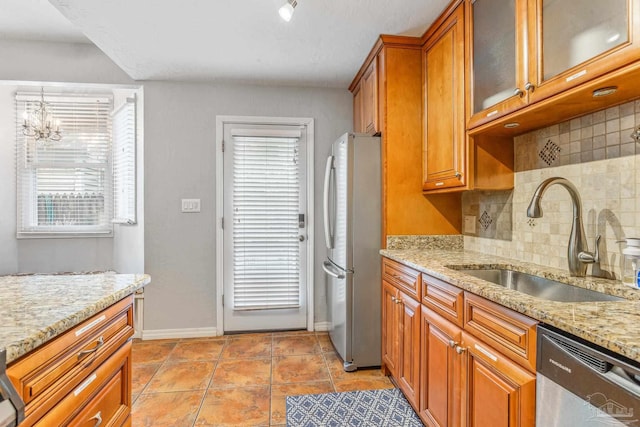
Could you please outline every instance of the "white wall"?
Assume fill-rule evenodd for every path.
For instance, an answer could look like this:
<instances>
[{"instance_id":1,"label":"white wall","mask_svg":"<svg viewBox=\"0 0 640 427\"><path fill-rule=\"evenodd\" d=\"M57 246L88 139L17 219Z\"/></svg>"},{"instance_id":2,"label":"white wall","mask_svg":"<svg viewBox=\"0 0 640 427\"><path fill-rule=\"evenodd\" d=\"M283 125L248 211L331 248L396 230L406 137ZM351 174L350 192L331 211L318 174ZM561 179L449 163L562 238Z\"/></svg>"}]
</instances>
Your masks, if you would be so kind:
<instances>
[{"instance_id":1,"label":"white wall","mask_svg":"<svg viewBox=\"0 0 640 427\"><path fill-rule=\"evenodd\" d=\"M320 198L325 157L333 139L352 128L351 94L345 89L304 88L194 83L144 82L144 178L145 182L144 207L144 270L152 276L152 282L145 290L145 330L155 330L215 327L215 149L215 115L243 115L311 117L315 118L316 236L322 236L321 207ZM15 42L0 40L0 70L0 80L56 81L135 84L96 48L90 45L77 45L34 42ZM317 237L315 267L315 322L326 321L325 282L320 263L325 254L322 240ZM180 211L180 198L198 198L202 200L201 213L184 215ZM65 249L72 256L95 253L99 248ZM0 229L1 245L10 247L15 243ZM117 249L112 263L122 265L121 252ZM3 204L2 215L16 215ZM116 244L122 251L132 246L123 242ZM12 199L0 191L0 201ZM1 147L0 154L4 157L9 148ZM18 250L18 255L28 255Z\"/></svg>"},{"instance_id":2,"label":"white wall","mask_svg":"<svg viewBox=\"0 0 640 427\"><path fill-rule=\"evenodd\" d=\"M310 117L315 118L315 198L315 236L322 236L321 199L324 163L331 144L335 138L351 128L351 95L347 90L210 84L167 83L149 82L145 84L146 155L145 172L146 204L146 229L145 250L146 272L151 274L154 283L145 290L145 329L197 328L215 326L215 194L215 115L236 115ZM320 264L326 252L322 240L316 237L315 282L315 321L326 321L325 282ZM180 198L201 198L201 214L181 214L180 209Z\"/></svg>"}]
</instances>

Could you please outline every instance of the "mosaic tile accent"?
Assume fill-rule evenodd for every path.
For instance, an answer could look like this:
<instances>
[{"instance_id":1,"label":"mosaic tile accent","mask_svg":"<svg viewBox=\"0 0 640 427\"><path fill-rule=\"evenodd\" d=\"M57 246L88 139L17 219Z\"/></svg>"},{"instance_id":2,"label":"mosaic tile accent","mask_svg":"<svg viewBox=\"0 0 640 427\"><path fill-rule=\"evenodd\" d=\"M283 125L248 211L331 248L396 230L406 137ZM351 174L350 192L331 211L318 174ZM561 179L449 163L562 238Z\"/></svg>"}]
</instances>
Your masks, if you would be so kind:
<instances>
[{"instance_id":1,"label":"mosaic tile accent","mask_svg":"<svg viewBox=\"0 0 640 427\"><path fill-rule=\"evenodd\" d=\"M485 211L484 210L482 214L480 217L479 222L482 227L486 230L491 224L493 221L490 215Z\"/></svg>"},{"instance_id":2,"label":"mosaic tile accent","mask_svg":"<svg viewBox=\"0 0 640 427\"><path fill-rule=\"evenodd\" d=\"M495 239L510 240L512 233L512 204L511 200L512 190L508 191L476 191L466 192L462 194L463 217L470 216L474 216L477 226L474 233L464 232L462 234Z\"/></svg>"},{"instance_id":3,"label":"mosaic tile accent","mask_svg":"<svg viewBox=\"0 0 640 427\"><path fill-rule=\"evenodd\" d=\"M550 166L554 164L558 158L561 151L561 148L557 145L550 139L549 139L541 151L538 153L540 158L548 165Z\"/></svg>"}]
</instances>

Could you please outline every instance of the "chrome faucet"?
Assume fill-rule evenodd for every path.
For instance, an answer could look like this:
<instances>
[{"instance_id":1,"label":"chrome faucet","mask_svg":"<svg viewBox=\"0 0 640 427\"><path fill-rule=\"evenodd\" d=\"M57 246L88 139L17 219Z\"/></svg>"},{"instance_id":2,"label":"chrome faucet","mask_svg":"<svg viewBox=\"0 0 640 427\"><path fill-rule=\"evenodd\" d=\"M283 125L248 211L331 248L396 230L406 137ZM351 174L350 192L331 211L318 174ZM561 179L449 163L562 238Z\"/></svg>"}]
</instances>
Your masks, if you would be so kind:
<instances>
[{"instance_id":1,"label":"chrome faucet","mask_svg":"<svg viewBox=\"0 0 640 427\"><path fill-rule=\"evenodd\" d=\"M599 250L598 248L601 235L598 235L595 240L595 249L594 254L588 251L582 219L582 206L580 196L577 189L571 182L564 178L558 177L553 177L545 180L539 185L535 192L527 209L527 216L530 218L539 218L543 216L541 204L542 197L549 186L557 184L565 188L571 196L573 212L573 219L571 232L568 244L568 265L571 276L584 277L586 274L587 264L599 262Z\"/></svg>"}]
</instances>

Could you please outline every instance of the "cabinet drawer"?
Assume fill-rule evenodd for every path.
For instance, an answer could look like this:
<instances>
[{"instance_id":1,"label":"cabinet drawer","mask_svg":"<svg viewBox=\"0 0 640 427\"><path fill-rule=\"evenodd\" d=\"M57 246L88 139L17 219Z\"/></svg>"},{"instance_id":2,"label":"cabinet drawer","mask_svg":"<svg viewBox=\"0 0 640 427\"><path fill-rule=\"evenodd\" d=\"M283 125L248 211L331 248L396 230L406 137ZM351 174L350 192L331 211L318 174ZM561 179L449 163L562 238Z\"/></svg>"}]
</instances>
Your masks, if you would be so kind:
<instances>
[{"instance_id":1,"label":"cabinet drawer","mask_svg":"<svg viewBox=\"0 0 640 427\"><path fill-rule=\"evenodd\" d=\"M130 398L131 360L131 341L125 344L102 365L83 380L83 382L72 391L44 416L35 426L86 426L107 425L120 426L129 417L131 404Z\"/></svg>"},{"instance_id":2,"label":"cabinet drawer","mask_svg":"<svg viewBox=\"0 0 640 427\"><path fill-rule=\"evenodd\" d=\"M448 320L460 327L463 327L463 309L464 291L459 288L423 273L422 276L422 303L429 308Z\"/></svg>"},{"instance_id":3,"label":"cabinet drawer","mask_svg":"<svg viewBox=\"0 0 640 427\"><path fill-rule=\"evenodd\" d=\"M383 257L382 270L382 279L390 283L402 291L408 294L417 300L420 300L421 274L417 271L400 263Z\"/></svg>"},{"instance_id":4,"label":"cabinet drawer","mask_svg":"<svg viewBox=\"0 0 640 427\"><path fill-rule=\"evenodd\" d=\"M536 351L536 329L537 321L473 294L464 292L464 329L504 354L530 371L535 373Z\"/></svg>"}]
</instances>

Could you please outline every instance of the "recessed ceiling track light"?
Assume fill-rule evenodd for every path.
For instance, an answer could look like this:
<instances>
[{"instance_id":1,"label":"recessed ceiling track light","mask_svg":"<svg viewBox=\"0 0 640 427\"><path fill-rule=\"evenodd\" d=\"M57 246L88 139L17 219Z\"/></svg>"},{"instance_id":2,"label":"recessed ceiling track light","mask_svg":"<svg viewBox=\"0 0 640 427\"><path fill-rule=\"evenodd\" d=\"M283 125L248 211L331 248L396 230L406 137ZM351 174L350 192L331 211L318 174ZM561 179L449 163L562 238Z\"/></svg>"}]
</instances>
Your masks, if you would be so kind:
<instances>
[{"instance_id":1,"label":"recessed ceiling track light","mask_svg":"<svg viewBox=\"0 0 640 427\"><path fill-rule=\"evenodd\" d=\"M297 5L297 1L295 0L287 0L287 1L279 10L279 14L282 19L287 22L289 22L292 18L295 8Z\"/></svg>"}]
</instances>

